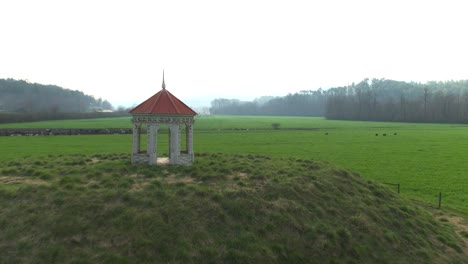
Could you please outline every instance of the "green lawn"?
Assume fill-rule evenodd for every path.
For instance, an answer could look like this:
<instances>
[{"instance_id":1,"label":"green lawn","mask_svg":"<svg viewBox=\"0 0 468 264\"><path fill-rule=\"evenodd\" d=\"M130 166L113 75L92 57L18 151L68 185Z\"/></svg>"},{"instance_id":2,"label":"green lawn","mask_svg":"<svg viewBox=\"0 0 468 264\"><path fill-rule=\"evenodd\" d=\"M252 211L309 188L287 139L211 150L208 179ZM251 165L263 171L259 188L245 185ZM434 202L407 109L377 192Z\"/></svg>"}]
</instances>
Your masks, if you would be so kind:
<instances>
[{"instance_id":1,"label":"green lawn","mask_svg":"<svg viewBox=\"0 0 468 264\"><path fill-rule=\"evenodd\" d=\"M214 116L210 117L198 117L195 126L194 144L195 152L221 153L265 154L277 157L294 157L327 161L352 170L367 178L374 179L380 182L400 183L403 195L436 204L439 191L443 193L443 206L468 212L468 164L465 160L468 143L468 126L455 124L425 124L337 121L325 120L321 118L293 117L237 117ZM25 156L41 156L53 153L61 154L80 153L85 154L108 153L129 153L131 148L131 135L85 136L32 137L0 137L0 154L3 161ZM102 119L44 122L1 125L0 127L42 127L46 128L65 127L130 127L130 118ZM167 134L160 138L159 151L167 152ZM281 123L280 130L272 130L271 123Z\"/></svg>"}]
</instances>

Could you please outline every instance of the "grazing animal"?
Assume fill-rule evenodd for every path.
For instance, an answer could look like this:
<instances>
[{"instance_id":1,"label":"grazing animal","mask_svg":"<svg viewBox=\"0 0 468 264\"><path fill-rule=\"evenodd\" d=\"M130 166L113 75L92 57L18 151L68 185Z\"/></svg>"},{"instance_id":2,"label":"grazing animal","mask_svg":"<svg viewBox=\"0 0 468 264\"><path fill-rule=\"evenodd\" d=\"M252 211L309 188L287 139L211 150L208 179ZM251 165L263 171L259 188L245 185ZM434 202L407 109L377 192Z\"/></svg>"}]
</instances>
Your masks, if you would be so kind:
<instances>
[{"instance_id":1,"label":"grazing animal","mask_svg":"<svg viewBox=\"0 0 468 264\"><path fill-rule=\"evenodd\" d=\"M386 136L386 134L381 134L384 136Z\"/></svg>"}]
</instances>

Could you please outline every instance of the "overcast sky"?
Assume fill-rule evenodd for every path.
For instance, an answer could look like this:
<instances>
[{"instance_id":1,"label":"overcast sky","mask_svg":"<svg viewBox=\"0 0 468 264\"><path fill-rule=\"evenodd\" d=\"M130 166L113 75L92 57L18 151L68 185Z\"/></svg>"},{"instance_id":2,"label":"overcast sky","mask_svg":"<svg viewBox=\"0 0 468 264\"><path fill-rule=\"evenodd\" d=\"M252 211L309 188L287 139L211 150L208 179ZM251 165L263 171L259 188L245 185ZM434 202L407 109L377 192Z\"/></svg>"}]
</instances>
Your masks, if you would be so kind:
<instances>
[{"instance_id":1,"label":"overcast sky","mask_svg":"<svg viewBox=\"0 0 468 264\"><path fill-rule=\"evenodd\" d=\"M366 78L383 78L407 81L452 80L468 79L468 2L451 0L429 1L398 0L384 1L373 0L281 1L203 1L140 1L92 0L88 1L42 0L0 0L0 78L26 79L32 82L57 85L107 99L116 106L122 104L140 103L161 89L162 72L165 68L166 88L185 102L196 105L197 101L221 97L249 99L264 95L284 95L302 90L312 90L350 84Z\"/></svg>"}]
</instances>

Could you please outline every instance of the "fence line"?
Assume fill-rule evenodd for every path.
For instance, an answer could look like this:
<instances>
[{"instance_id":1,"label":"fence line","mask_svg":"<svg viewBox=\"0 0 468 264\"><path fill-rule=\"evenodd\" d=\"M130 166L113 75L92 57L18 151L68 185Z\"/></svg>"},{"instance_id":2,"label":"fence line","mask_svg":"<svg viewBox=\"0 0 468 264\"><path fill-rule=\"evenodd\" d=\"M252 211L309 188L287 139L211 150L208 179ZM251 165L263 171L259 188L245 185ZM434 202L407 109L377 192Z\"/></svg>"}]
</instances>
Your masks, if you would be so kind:
<instances>
[{"instance_id":1,"label":"fence line","mask_svg":"<svg viewBox=\"0 0 468 264\"><path fill-rule=\"evenodd\" d=\"M400 183L395 183L383 182L383 184L395 186L397 186L397 193L400 194ZM442 192L439 192L438 197L438 208L441 209L442 201Z\"/></svg>"}]
</instances>

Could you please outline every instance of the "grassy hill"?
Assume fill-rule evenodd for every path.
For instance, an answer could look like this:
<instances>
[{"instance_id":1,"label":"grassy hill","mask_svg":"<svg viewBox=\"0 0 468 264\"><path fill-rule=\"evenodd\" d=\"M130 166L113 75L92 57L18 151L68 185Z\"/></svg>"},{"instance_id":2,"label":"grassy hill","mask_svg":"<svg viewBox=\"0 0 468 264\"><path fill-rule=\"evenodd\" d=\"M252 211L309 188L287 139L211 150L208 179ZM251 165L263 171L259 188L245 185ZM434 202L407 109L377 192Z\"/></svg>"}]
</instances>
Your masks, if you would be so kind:
<instances>
[{"instance_id":1,"label":"grassy hill","mask_svg":"<svg viewBox=\"0 0 468 264\"><path fill-rule=\"evenodd\" d=\"M6 263L98 263L193 263L325 263L329 262L352 263L463 263L466 259L464 242L447 222L436 220L431 214L385 187L363 178L356 174L322 162L296 158L276 158L260 155L231 155L214 153L197 155L195 165L185 167L165 167L131 166L129 154L57 155L0 161L0 259Z\"/></svg>"}]
</instances>

